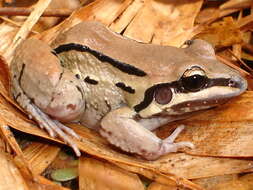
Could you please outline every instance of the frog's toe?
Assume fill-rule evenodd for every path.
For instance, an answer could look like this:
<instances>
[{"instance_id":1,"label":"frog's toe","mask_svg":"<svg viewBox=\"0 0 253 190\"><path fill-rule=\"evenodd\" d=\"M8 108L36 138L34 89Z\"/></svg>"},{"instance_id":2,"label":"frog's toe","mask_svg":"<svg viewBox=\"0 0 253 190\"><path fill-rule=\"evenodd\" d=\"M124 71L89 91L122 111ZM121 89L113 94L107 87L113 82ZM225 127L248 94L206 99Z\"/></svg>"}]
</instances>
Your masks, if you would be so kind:
<instances>
[{"instance_id":1,"label":"frog's toe","mask_svg":"<svg viewBox=\"0 0 253 190\"><path fill-rule=\"evenodd\" d=\"M58 120L54 120L54 121L60 129L63 129L61 130L68 134L77 139L81 139L80 138L75 132L75 131L68 127L64 125L60 122Z\"/></svg>"},{"instance_id":2,"label":"frog's toe","mask_svg":"<svg viewBox=\"0 0 253 190\"><path fill-rule=\"evenodd\" d=\"M161 147L161 151L165 153L177 152L178 150L178 149L187 147L190 148L194 148L194 144L190 142L183 142L173 143L169 143L165 141L164 140Z\"/></svg>"},{"instance_id":3,"label":"frog's toe","mask_svg":"<svg viewBox=\"0 0 253 190\"><path fill-rule=\"evenodd\" d=\"M57 120L55 120L51 119L48 115L43 112L35 105L33 105L33 109L34 108L36 112L32 112L37 114L34 117L39 124L42 129L44 128L49 134L52 137L58 137L70 146L74 151L77 156L80 156L81 154L76 144L69 136L70 135L78 139L80 139L80 137L71 129L61 123Z\"/></svg>"},{"instance_id":4,"label":"frog's toe","mask_svg":"<svg viewBox=\"0 0 253 190\"><path fill-rule=\"evenodd\" d=\"M194 144L190 142L182 141L184 142L178 142L176 143L174 142L178 135L183 131L185 127L182 125L181 125L175 129L175 130L170 136L165 139L161 141L161 144L159 150L156 152L151 153L153 154L148 155L148 157L147 158L151 160L157 159L159 156L174 152L178 152L179 149L184 148L194 148Z\"/></svg>"},{"instance_id":5,"label":"frog's toe","mask_svg":"<svg viewBox=\"0 0 253 190\"><path fill-rule=\"evenodd\" d=\"M179 134L183 131L185 127L184 125L181 125L177 127L171 135L162 141L162 148L161 146L162 151L167 152L165 153L173 152L177 152L178 149L187 147L190 148L194 148L194 144L190 142L182 142L174 143L175 140Z\"/></svg>"},{"instance_id":6,"label":"frog's toe","mask_svg":"<svg viewBox=\"0 0 253 190\"><path fill-rule=\"evenodd\" d=\"M35 110L31 113L33 113L33 118L35 118L35 119L38 123L41 129L45 129L51 137L56 137L56 135L55 131L51 128L50 123L51 122L47 115L42 112L38 107L32 104L31 103L31 107Z\"/></svg>"},{"instance_id":7,"label":"frog's toe","mask_svg":"<svg viewBox=\"0 0 253 190\"><path fill-rule=\"evenodd\" d=\"M70 135L78 138L79 139L81 138L71 129L67 127L62 124L57 120L51 120L52 122L51 128L54 130L58 137L68 144L74 151L77 156L80 156L81 154L79 149L76 144L69 136Z\"/></svg>"}]
</instances>

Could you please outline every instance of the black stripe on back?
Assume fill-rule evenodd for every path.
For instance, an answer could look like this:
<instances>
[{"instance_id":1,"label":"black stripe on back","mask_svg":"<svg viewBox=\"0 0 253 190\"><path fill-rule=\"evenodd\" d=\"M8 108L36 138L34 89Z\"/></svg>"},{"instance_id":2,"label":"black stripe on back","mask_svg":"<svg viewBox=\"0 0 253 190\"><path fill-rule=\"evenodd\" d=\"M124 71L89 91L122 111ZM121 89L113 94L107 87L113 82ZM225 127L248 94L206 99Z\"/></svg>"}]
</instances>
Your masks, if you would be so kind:
<instances>
[{"instance_id":1,"label":"black stripe on back","mask_svg":"<svg viewBox=\"0 0 253 190\"><path fill-rule=\"evenodd\" d=\"M115 85L123 90L132 94L136 93L135 92L135 89L131 88L133 87L127 86L123 83L121 82L116 83Z\"/></svg>"},{"instance_id":2,"label":"black stripe on back","mask_svg":"<svg viewBox=\"0 0 253 190\"><path fill-rule=\"evenodd\" d=\"M95 80L90 78L88 75L84 80L86 82L90 84L94 85L98 84L98 81Z\"/></svg>"},{"instance_id":3,"label":"black stripe on back","mask_svg":"<svg viewBox=\"0 0 253 190\"><path fill-rule=\"evenodd\" d=\"M82 52L89 52L99 60L102 62L107 62L118 69L123 72L131 75L142 76L146 76L147 74L143 71L133 66L120 61L114 59L106 55L102 54L102 53L89 48L89 47L80 44L71 43L67 44L61 45L56 48L55 48L53 52L56 54L59 54L63 52L74 50Z\"/></svg>"}]
</instances>

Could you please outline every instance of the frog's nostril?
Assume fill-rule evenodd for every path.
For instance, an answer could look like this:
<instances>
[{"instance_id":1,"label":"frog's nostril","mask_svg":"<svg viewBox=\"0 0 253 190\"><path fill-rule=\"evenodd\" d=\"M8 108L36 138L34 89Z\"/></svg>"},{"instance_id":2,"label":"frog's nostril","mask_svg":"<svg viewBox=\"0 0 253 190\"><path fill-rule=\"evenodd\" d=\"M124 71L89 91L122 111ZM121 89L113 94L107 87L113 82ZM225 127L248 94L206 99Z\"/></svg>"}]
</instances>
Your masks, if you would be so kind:
<instances>
[{"instance_id":1,"label":"frog's nostril","mask_svg":"<svg viewBox=\"0 0 253 190\"><path fill-rule=\"evenodd\" d=\"M240 77L235 77L231 78L228 82L228 86L231 87L240 89L241 92L245 91L247 88L247 82L244 78Z\"/></svg>"},{"instance_id":2,"label":"frog's nostril","mask_svg":"<svg viewBox=\"0 0 253 190\"><path fill-rule=\"evenodd\" d=\"M237 86L237 82L233 79L230 79L228 83L228 86L232 87L236 87Z\"/></svg>"}]
</instances>

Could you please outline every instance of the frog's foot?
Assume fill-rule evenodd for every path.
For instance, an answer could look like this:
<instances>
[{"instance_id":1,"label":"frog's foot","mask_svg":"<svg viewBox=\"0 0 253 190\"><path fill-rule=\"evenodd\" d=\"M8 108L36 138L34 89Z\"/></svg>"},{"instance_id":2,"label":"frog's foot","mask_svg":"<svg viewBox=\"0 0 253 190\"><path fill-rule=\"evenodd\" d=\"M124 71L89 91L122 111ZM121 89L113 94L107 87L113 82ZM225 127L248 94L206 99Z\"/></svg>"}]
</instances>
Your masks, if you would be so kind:
<instances>
[{"instance_id":1,"label":"frog's foot","mask_svg":"<svg viewBox=\"0 0 253 190\"><path fill-rule=\"evenodd\" d=\"M178 149L187 147L190 148L194 148L194 147L193 143L189 142L182 142L174 143L175 140L179 134L183 131L185 127L184 125L180 125L180 126L176 128L174 132L168 137L162 141L161 147L159 151L158 150L158 154L162 155L168 153L173 152L177 152L178 150Z\"/></svg>"},{"instance_id":2,"label":"frog's foot","mask_svg":"<svg viewBox=\"0 0 253 190\"><path fill-rule=\"evenodd\" d=\"M79 156L81 155L80 151L77 146L69 136L69 135L74 137L75 138L80 139L80 137L71 129L67 127L61 123L57 120L55 120L51 119L48 115L41 111L36 105L32 104L29 104L31 110L32 108L32 117L38 122L40 127L48 132L51 137L58 137L71 146L77 156Z\"/></svg>"}]
</instances>

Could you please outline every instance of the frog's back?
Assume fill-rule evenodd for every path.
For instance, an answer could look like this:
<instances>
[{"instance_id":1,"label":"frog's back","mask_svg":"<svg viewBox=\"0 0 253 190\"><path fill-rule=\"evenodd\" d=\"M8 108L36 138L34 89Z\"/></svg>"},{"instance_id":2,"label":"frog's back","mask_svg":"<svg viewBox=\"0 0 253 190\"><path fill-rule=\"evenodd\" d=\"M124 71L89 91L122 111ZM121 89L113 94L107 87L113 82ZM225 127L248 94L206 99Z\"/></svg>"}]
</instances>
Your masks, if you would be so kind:
<instances>
[{"instance_id":1,"label":"frog's back","mask_svg":"<svg viewBox=\"0 0 253 190\"><path fill-rule=\"evenodd\" d=\"M89 47L89 48L98 52L103 52L103 54L118 61L129 64L137 68L153 78L153 79L158 78L156 83L163 82L159 80L164 78L164 74L171 75L168 72L178 73L174 72L177 67L177 62L183 62L183 51L177 48L172 47L168 46L161 46L150 44L146 44L131 40L111 31L107 28L101 24L97 22L82 22L61 35L52 43L53 48L59 47L60 45L73 44L80 44ZM189 62L189 57L185 57L185 62ZM125 72L131 71L131 69L127 70ZM176 79L180 76L175 76ZM168 71L165 73L164 70ZM180 59L179 61L176 59Z\"/></svg>"}]
</instances>

